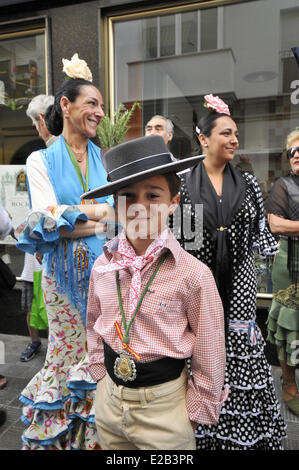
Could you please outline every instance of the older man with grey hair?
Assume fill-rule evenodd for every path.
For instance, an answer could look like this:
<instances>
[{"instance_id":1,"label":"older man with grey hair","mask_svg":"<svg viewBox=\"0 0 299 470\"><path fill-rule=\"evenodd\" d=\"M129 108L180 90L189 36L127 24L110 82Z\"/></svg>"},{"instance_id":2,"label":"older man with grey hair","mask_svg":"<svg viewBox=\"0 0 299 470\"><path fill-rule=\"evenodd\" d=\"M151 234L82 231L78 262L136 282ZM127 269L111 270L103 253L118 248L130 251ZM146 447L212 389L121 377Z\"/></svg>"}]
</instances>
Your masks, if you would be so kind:
<instances>
[{"instance_id":1,"label":"older man with grey hair","mask_svg":"<svg viewBox=\"0 0 299 470\"><path fill-rule=\"evenodd\" d=\"M31 118L32 122L36 129L39 135L44 141L47 147L51 145L56 141L58 137L50 134L46 126L45 121L45 113L48 107L54 103L54 96L41 94L34 97L29 104L26 113L29 118Z\"/></svg>"},{"instance_id":2,"label":"older man with grey hair","mask_svg":"<svg viewBox=\"0 0 299 470\"><path fill-rule=\"evenodd\" d=\"M172 121L163 116L159 115L154 115L148 122L145 127L145 136L150 135L157 134L162 136L166 144L166 145L172 140L173 136L173 131L174 127Z\"/></svg>"},{"instance_id":3,"label":"older man with grey hair","mask_svg":"<svg viewBox=\"0 0 299 470\"><path fill-rule=\"evenodd\" d=\"M145 127L145 135L147 136L156 134L162 136L166 145L172 140L174 132L174 126L171 120L161 115L154 115L148 122ZM174 161L178 160L170 153L172 160Z\"/></svg>"}]
</instances>

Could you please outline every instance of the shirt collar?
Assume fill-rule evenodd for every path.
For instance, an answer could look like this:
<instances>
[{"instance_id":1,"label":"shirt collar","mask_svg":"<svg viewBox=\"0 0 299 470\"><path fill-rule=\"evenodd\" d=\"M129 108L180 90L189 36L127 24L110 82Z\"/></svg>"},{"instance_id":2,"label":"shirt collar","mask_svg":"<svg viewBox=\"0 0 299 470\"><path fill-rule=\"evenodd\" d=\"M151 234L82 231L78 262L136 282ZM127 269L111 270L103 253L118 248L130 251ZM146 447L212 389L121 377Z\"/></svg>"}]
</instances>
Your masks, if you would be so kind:
<instances>
[{"instance_id":1,"label":"shirt collar","mask_svg":"<svg viewBox=\"0 0 299 470\"><path fill-rule=\"evenodd\" d=\"M58 138L58 136L56 136L52 135L46 142L46 146L47 148L51 146Z\"/></svg>"}]
</instances>

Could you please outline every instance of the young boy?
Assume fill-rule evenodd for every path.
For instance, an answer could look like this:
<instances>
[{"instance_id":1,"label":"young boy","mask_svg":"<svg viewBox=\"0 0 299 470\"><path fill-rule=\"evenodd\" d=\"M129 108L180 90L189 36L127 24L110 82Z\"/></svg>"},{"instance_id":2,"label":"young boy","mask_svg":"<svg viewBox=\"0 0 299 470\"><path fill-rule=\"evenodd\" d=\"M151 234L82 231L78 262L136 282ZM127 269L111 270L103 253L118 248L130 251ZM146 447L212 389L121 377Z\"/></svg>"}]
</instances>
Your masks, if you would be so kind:
<instances>
[{"instance_id":1,"label":"young boy","mask_svg":"<svg viewBox=\"0 0 299 470\"><path fill-rule=\"evenodd\" d=\"M213 424L217 422L224 395L222 389L224 381L225 357L224 323L222 306L212 274L206 266L182 249L170 230L166 228L167 218L179 204L179 179L175 173L196 164L201 157L192 157L174 163L161 136L156 135L132 140L111 149L105 155L105 165L110 183L82 196L87 198L113 194L119 220L123 227L121 234L107 243L102 254L96 262L91 275L87 313L87 340L91 374L98 382L96 398L96 425L103 450L135 450L172 449L191 450L196 448L194 433L197 423ZM192 375L187 377L186 358L191 358Z\"/></svg>"}]
</instances>

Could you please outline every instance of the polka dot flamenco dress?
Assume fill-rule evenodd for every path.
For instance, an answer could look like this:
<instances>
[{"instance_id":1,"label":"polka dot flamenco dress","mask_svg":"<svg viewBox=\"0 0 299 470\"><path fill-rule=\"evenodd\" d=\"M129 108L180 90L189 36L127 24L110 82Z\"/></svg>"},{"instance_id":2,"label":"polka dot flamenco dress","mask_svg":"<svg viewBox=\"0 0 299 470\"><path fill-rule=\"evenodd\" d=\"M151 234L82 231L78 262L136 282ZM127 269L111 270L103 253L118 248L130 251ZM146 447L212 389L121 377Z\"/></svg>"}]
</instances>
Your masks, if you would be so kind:
<instances>
[{"instance_id":1,"label":"polka dot flamenco dress","mask_svg":"<svg viewBox=\"0 0 299 470\"><path fill-rule=\"evenodd\" d=\"M248 450L252 449L275 450L283 449L282 441L286 436L286 427L280 413L280 406L276 398L270 367L264 354L264 339L255 321L256 313L256 274L254 262L254 250L261 255L273 254L277 249L277 244L264 224L263 202L261 192L255 177L247 173L242 173L246 183L246 190L244 200L227 231L227 237L232 268L232 280L227 310L228 321L227 332L227 349L225 384L230 388L229 395L222 408L218 425L199 425L196 430L197 449ZM215 248L213 240L209 232L204 227L202 243L196 250L188 251L211 268ZM194 224L197 216L191 204L184 176L182 176L181 203L186 204ZM181 244L184 248L184 239Z\"/></svg>"}]
</instances>

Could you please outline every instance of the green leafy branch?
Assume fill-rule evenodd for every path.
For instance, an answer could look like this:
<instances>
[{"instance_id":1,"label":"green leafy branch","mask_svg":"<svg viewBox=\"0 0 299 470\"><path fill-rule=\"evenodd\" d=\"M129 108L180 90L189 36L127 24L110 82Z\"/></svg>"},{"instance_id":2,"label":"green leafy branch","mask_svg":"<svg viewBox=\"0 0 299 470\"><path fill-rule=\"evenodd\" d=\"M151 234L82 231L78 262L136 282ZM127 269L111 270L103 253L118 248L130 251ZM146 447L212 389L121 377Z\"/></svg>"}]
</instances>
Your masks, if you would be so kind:
<instances>
[{"instance_id":1,"label":"green leafy branch","mask_svg":"<svg viewBox=\"0 0 299 470\"><path fill-rule=\"evenodd\" d=\"M131 119L136 107L141 109L141 105L139 102L135 102L132 106L130 110L126 109L123 104L119 105L115 113L110 118L107 114L105 116L99 125L97 129L97 134L99 139L101 143L101 148L109 148L119 144L123 141L126 135L130 128L129 123Z\"/></svg>"}]
</instances>

